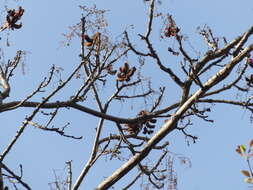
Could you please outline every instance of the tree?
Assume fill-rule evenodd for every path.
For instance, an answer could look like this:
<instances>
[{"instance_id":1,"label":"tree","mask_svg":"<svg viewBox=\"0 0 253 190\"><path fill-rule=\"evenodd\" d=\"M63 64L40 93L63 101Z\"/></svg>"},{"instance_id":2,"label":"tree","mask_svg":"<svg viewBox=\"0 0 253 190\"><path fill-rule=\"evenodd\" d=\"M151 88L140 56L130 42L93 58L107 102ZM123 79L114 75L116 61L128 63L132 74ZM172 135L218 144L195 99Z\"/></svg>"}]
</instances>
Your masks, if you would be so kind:
<instances>
[{"instance_id":1,"label":"tree","mask_svg":"<svg viewBox=\"0 0 253 190\"><path fill-rule=\"evenodd\" d=\"M36 87L32 86L34 90L21 100L10 93L16 89L10 82L17 77L16 71L28 52L18 50L13 59L3 63L0 69L0 76L2 88L0 109L3 114L9 111L22 113L23 120L17 132L5 147L0 156L1 170L0 190L12 186L17 189L19 185L26 189L33 189L22 176L28 169L20 165L20 175L13 171L12 166L7 165L8 157L15 148L29 126L40 130L58 134L69 139L81 140L93 136L91 150L88 160L76 178L72 177L72 163L69 159L65 161L68 169L66 180L58 178L57 173L55 181L51 185L51 189L69 189L78 190L93 166L105 157L110 159L110 164L117 160L122 161L121 166L100 182L96 182L96 189L109 189L132 170L137 168L135 176L120 188L129 189L143 178L147 181L141 188L166 189L176 189L177 179L173 170L173 154L168 148L169 142L166 136L173 131L179 131L194 143L198 138L187 131L191 125L199 120L213 122L209 115L213 108L214 104L225 104L232 106L242 107L252 113L251 94L238 101L234 95L227 97L226 94L249 94L253 83L253 76L251 72L253 65L251 54L253 47L249 40L253 32L253 26L232 40L224 37L217 37L209 26L198 27L198 35L202 38L207 51L194 53L192 49L186 46L187 38L182 31L184 27L179 25L173 15L158 11L163 2L152 0L143 2L148 9L146 32L135 35L129 27L114 40L109 31L105 15L107 11L93 7L79 6L82 13L80 21L75 25L71 26L69 31L65 33L64 45L71 47L73 42L78 41L80 45L79 64L73 66L66 72L59 66L53 65L48 74ZM1 30L2 35L8 30L11 35L26 28L20 23L27 12L23 6L6 11ZM68 117L69 113L74 112L80 114L85 114L85 118L77 124L81 126L85 124L87 133L84 137L73 134L69 130L74 131L72 123L77 119ZM157 34L155 24L159 23L161 32ZM94 119L98 122L95 127L89 121ZM182 162L188 162L187 158L181 157ZM119 107L123 108L119 114ZM165 84L159 81L166 80ZM168 45L172 41L174 45ZM148 78L150 74L155 76ZM93 131L87 128L95 128ZM171 92L172 88L176 93Z\"/></svg>"}]
</instances>

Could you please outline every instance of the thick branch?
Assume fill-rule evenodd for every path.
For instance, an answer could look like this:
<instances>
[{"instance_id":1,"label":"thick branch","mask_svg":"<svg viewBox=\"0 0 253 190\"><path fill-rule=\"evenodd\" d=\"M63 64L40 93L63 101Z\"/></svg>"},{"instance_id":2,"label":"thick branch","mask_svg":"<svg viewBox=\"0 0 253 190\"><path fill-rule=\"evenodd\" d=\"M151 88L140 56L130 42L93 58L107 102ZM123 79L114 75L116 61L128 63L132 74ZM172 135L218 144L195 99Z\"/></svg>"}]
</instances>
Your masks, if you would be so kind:
<instances>
[{"instance_id":1,"label":"thick branch","mask_svg":"<svg viewBox=\"0 0 253 190\"><path fill-rule=\"evenodd\" d=\"M227 77L237 63L241 61L249 52L253 50L253 45L250 46L244 50L237 56L228 64L223 68L215 75L208 80L204 85L203 88L200 89L189 98L176 112L172 118L165 123L162 127L148 142L141 152L132 157L132 158L121 167L114 172L113 174L98 185L97 190L102 190L107 189L110 187L125 175L147 156L154 146L158 143L169 133L174 130L176 126L178 121L181 117L191 106L193 104L208 90Z\"/></svg>"},{"instance_id":2,"label":"thick branch","mask_svg":"<svg viewBox=\"0 0 253 190\"><path fill-rule=\"evenodd\" d=\"M165 108L165 109L155 112L143 117L139 117L131 119L132 118L124 118L118 117L97 111L92 109L73 102L74 101L67 101L63 102L57 101L58 102L46 103L42 105L41 104L41 108L49 109L58 108L66 108L71 107L78 110L92 115L96 117L103 118L107 120L113 121L119 123L135 123L139 121L151 118L157 117L158 114L166 113L167 111L175 108L175 106ZM5 111L8 110L9 107L14 107L20 103L19 101L13 101L15 102L11 102L3 104L0 107L0 113ZM39 102L24 102L21 107L35 107L39 105L41 103Z\"/></svg>"}]
</instances>

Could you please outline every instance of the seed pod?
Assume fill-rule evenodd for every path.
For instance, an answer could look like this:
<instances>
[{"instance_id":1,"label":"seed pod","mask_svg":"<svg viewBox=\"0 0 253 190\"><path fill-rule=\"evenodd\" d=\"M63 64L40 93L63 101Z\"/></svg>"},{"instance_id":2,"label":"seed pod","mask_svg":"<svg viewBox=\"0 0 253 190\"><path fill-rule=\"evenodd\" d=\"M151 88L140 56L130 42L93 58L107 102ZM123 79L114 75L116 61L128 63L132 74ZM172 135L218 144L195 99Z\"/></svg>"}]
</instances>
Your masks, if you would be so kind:
<instances>
[{"instance_id":1,"label":"seed pod","mask_svg":"<svg viewBox=\"0 0 253 190\"><path fill-rule=\"evenodd\" d=\"M146 122L146 126L149 128L153 128L151 129L155 128L155 125L152 125L148 122Z\"/></svg>"},{"instance_id":2,"label":"seed pod","mask_svg":"<svg viewBox=\"0 0 253 190\"><path fill-rule=\"evenodd\" d=\"M88 36L89 35L84 35L84 38L87 42L92 43L93 43L93 39Z\"/></svg>"}]
</instances>

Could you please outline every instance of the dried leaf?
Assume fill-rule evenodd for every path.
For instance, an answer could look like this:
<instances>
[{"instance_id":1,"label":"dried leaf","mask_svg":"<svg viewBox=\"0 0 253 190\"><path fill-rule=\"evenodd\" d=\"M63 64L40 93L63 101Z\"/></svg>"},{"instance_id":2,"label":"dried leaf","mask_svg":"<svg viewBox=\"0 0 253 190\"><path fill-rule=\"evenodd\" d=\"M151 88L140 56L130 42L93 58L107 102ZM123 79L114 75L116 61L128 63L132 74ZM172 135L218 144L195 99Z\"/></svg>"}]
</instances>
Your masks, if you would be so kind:
<instances>
[{"instance_id":1,"label":"dried leaf","mask_svg":"<svg viewBox=\"0 0 253 190\"><path fill-rule=\"evenodd\" d=\"M253 145L253 140L251 140L249 144L249 147L252 147Z\"/></svg>"},{"instance_id":2,"label":"dried leaf","mask_svg":"<svg viewBox=\"0 0 253 190\"><path fill-rule=\"evenodd\" d=\"M122 82L126 81L126 82L130 81L131 78L136 70L136 68L134 67L130 68L129 64L126 62L123 64L125 65L119 68L119 72L117 76L117 80Z\"/></svg>"},{"instance_id":3,"label":"dried leaf","mask_svg":"<svg viewBox=\"0 0 253 190\"><path fill-rule=\"evenodd\" d=\"M87 42L92 43L93 43L93 39L88 36L89 35L84 35L84 38Z\"/></svg>"},{"instance_id":4,"label":"dried leaf","mask_svg":"<svg viewBox=\"0 0 253 190\"><path fill-rule=\"evenodd\" d=\"M241 173L247 177L250 177L250 173L246 170L241 170Z\"/></svg>"},{"instance_id":5,"label":"dried leaf","mask_svg":"<svg viewBox=\"0 0 253 190\"><path fill-rule=\"evenodd\" d=\"M88 47L92 46L92 43L90 42L85 42L84 45Z\"/></svg>"},{"instance_id":6,"label":"dried leaf","mask_svg":"<svg viewBox=\"0 0 253 190\"><path fill-rule=\"evenodd\" d=\"M240 146L237 146L236 150L235 150L238 154L242 155L240 148ZM167 120L166 119L166 121L167 121Z\"/></svg>"},{"instance_id":7,"label":"dried leaf","mask_svg":"<svg viewBox=\"0 0 253 190\"><path fill-rule=\"evenodd\" d=\"M253 184L253 179L249 177L250 178L246 178L245 177L244 182L248 183Z\"/></svg>"}]
</instances>

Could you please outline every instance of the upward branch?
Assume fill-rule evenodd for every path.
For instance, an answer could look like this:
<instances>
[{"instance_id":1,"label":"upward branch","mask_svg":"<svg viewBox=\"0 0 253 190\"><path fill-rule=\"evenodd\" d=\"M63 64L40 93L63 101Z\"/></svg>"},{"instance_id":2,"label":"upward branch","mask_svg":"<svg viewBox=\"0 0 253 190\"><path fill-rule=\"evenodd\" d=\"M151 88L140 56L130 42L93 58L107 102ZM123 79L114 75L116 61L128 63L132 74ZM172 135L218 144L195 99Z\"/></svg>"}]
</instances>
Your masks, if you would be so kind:
<instances>
[{"instance_id":1,"label":"upward branch","mask_svg":"<svg viewBox=\"0 0 253 190\"><path fill-rule=\"evenodd\" d=\"M125 175L132 169L147 156L154 146L158 143L168 134L175 129L176 125L179 120L188 109L211 88L216 85L227 77L233 69L237 63L238 63L245 57L253 50L253 45L246 48L239 54L235 57L226 65L218 72L214 75L204 84L202 88L197 91L179 108L176 112L161 128L147 143L140 153L138 153L135 155L127 162L121 167L114 172L113 174L98 185L97 190L102 190L107 189L110 187ZM250 30L252 35L252 27Z\"/></svg>"}]
</instances>

